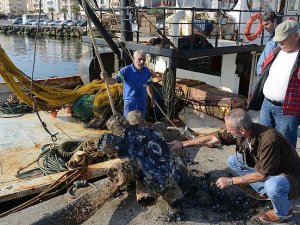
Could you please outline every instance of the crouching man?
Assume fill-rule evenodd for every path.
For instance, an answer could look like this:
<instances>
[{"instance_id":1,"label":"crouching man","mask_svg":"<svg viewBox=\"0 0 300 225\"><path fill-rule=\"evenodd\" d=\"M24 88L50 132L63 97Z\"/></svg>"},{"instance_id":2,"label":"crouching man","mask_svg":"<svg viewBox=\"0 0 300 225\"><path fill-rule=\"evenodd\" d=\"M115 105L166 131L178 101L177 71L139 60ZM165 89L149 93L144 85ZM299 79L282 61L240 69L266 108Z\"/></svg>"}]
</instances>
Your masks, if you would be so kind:
<instances>
[{"instance_id":1,"label":"crouching man","mask_svg":"<svg viewBox=\"0 0 300 225\"><path fill-rule=\"evenodd\" d=\"M220 177L216 182L217 187L223 189L231 185L242 185L249 184L254 190L251 196L261 200L270 200L274 208L259 215L259 219L264 222L279 222L292 217L293 207L291 200L299 197L300 171L300 158L296 151L292 150L292 146L280 133L273 129L253 122L248 113L241 109L234 109L226 115L225 120L226 130L185 142L174 141L170 143L172 151L195 145L201 145L212 146L218 143L225 145L236 145L236 154L229 157L228 162L228 166L238 175L234 177Z\"/></svg>"}]
</instances>

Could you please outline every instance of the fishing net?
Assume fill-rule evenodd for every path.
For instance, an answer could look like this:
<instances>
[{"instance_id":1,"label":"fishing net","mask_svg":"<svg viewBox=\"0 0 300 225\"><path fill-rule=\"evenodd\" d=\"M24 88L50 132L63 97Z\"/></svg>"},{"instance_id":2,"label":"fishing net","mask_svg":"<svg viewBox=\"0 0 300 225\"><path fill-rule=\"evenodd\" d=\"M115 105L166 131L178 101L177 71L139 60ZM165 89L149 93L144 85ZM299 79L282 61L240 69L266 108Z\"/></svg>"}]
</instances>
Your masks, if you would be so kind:
<instances>
[{"instance_id":1,"label":"fishing net","mask_svg":"<svg viewBox=\"0 0 300 225\"><path fill-rule=\"evenodd\" d=\"M97 96L96 111L96 115L102 111L97 110L102 104L109 108L109 102L108 97L106 93L106 84L99 80L95 80L88 84L84 85L77 89L73 90L51 86L49 86L33 81L15 66L2 48L0 48L0 74L8 86L20 100L32 108L34 104L33 101L29 95L25 93L24 88L31 91L34 96L38 98L35 104L38 109L47 111L52 109L59 108L67 104L72 104L75 100L84 95L89 94L93 94L99 91L104 95L98 98ZM122 94L122 84L109 85L111 90L113 99L119 98Z\"/></svg>"},{"instance_id":2,"label":"fishing net","mask_svg":"<svg viewBox=\"0 0 300 225\"><path fill-rule=\"evenodd\" d=\"M76 118L82 120L80 121L86 122L90 121L93 116L93 107L94 95L83 95L76 99L73 105L73 110L72 108L73 114L71 115Z\"/></svg>"},{"instance_id":3,"label":"fishing net","mask_svg":"<svg viewBox=\"0 0 300 225\"><path fill-rule=\"evenodd\" d=\"M107 102L108 96L108 92L107 94L106 88L102 88L96 93L95 97L93 107L94 105L94 113L96 117L97 117L103 114L104 113L111 113L112 115L112 111L109 104L110 104L108 100ZM123 86L121 85L115 85L110 87L110 90L115 107L117 111L120 111L123 107L123 97L122 99L123 93Z\"/></svg>"}]
</instances>

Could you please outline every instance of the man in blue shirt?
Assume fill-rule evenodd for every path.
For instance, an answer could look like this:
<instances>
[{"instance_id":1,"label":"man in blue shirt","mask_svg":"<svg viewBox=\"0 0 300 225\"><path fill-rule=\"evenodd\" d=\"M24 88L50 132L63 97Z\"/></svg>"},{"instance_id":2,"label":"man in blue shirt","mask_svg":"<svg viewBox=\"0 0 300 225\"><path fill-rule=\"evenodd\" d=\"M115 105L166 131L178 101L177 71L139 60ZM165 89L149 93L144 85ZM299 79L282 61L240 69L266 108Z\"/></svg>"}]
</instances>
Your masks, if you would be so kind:
<instances>
[{"instance_id":1,"label":"man in blue shirt","mask_svg":"<svg viewBox=\"0 0 300 225\"><path fill-rule=\"evenodd\" d=\"M271 10L269 11L264 13L262 17L262 22L265 29L270 33L270 37L264 48L263 52L261 54L257 63L256 73L258 77L259 78L261 74L261 67L263 62L266 57L271 51L277 47L277 41L276 43L273 39L275 33L275 29L279 23L278 19L279 19L275 12Z\"/></svg>"},{"instance_id":2,"label":"man in blue shirt","mask_svg":"<svg viewBox=\"0 0 300 225\"><path fill-rule=\"evenodd\" d=\"M123 114L125 118L130 111L137 110L141 111L144 117L146 116L147 100L147 94L149 95L152 107L155 103L153 95L151 86L152 82L152 78L150 70L145 66L146 57L146 53L141 50L137 50L133 56L133 64L127 66L121 69L115 77L108 77L105 72L101 72L101 79L109 84L122 83L124 84L123 90L124 108L124 112Z\"/></svg>"}]
</instances>

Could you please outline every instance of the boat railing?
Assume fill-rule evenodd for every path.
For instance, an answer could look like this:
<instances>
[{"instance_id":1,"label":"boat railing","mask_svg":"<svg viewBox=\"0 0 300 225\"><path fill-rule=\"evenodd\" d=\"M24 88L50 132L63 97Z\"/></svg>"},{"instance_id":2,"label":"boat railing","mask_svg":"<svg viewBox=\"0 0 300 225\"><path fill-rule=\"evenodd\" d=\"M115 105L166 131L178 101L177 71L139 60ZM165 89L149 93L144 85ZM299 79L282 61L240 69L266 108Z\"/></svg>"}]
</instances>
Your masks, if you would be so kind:
<instances>
[{"instance_id":1,"label":"boat railing","mask_svg":"<svg viewBox=\"0 0 300 225\"><path fill-rule=\"evenodd\" d=\"M109 16L109 20L111 21L115 18L121 20L126 20L130 22L131 26L131 30L123 30L121 26L116 26L116 22L108 30L116 36L121 36L120 32L128 32L133 34L133 41L138 44L147 43L149 44L150 39L156 37L158 30L166 37L172 41L177 41L181 38L188 37L192 40L194 40L196 36L202 35L209 40L213 47L232 46L242 46L251 44L262 45L270 38L269 33L264 30L262 32L256 40L252 42L248 41L245 37L244 31L250 16L256 13L263 13L263 11L254 11L244 10L200 8L192 7L188 8L172 7L117 7L113 9L115 10L102 8L95 10L102 21L106 19L108 14L114 14L114 16ZM300 22L300 15L281 15L283 20L293 18ZM254 34L258 26L259 21L254 21L250 34ZM127 18L120 18L119 12L122 10L126 10L127 14ZM160 44L163 48L168 44L165 38ZM178 47L178 43L174 44ZM189 48L193 48L192 44Z\"/></svg>"}]
</instances>

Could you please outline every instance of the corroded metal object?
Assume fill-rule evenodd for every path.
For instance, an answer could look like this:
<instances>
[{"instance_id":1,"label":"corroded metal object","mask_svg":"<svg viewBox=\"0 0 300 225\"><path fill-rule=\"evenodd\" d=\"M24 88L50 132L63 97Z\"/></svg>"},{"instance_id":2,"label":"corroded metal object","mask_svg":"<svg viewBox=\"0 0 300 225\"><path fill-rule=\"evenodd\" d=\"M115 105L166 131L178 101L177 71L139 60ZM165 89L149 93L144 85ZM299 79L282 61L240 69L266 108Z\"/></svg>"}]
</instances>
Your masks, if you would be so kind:
<instances>
[{"instance_id":1,"label":"corroded metal object","mask_svg":"<svg viewBox=\"0 0 300 225\"><path fill-rule=\"evenodd\" d=\"M161 135L165 138L167 142L170 142L174 140L181 139L179 130L173 129L169 129L169 128L166 123L161 122L157 122L153 124L151 128L155 131L161 133Z\"/></svg>"},{"instance_id":2,"label":"corroded metal object","mask_svg":"<svg viewBox=\"0 0 300 225\"><path fill-rule=\"evenodd\" d=\"M136 181L137 201L144 206L152 205L156 203L158 195L162 195L170 205L172 205L180 200L183 196L180 188L178 184L183 181L183 179L187 177L187 170L181 160L170 152L166 140L155 132L150 128L146 126L132 126L125 129L121 137L113 134L104 134L99 141L99 149L103 150L105 154L117 151L119 156L122 158L127 158L131 159L131 164L134 165L134 175L130 174L129 176L134 176ZM116 168L110 170L108 176L117 184L122 181L123 177L119 178L119 175L124 173L125 171L121 172Z\"/></svg>"},{"instance_id":3,"label":"corroded metal object","mask_svg":"<svg viewBox=\"0 0 300 225\"><path fill-rule=\"evenodd\" d=\"M166 131L168 127L167 124L166 124L162 122L157 122L153 124L151 128L155 131L159 131L162 132Z\"/></svg>"},{"instance_id":4,"label":"corroded metal object","mask_svg":"<svg viewBox=\"0 0 300 225\"><path fill-rule=\"evenodd\" d=\"M123 115L117 113L111 116L106 123L106 127L107 126L109 130L111 130L113 134L118 136L122 136L125 130L126 129L130 127L128 120L122 116Z\"/></svg>"},{"instance_id":5,"label":"corroded metal object","mask_svg":"<svg viewBox=\"0 0 300 225\"><path fill-rule=\"evenodd\" d=\"M89 218L118 192L120 188L128 184L133 178L134 180L132 165L130 159L124 159L112 168L108 174L114 174L113 179L117 178L118 179L112 182L112 179L104 179L100 184L90 189L92 190L80 196L75 200L70 202L67 207L60 208L52 213L47 214L41 219L35 222L34 224L58 224L65 225L69 224L76 225L82 224Z\"/></svg>"},{"instance_id":6,"label":"corroded metal object","mask_svg":"<svg viewBox=\"0 0 300 225\"><path fill-rule=\"evenodd\" d=\"M148 176L141 180L136 180L136 192L137 202L142 205L145 206L150 206L156 204L158 197L159 191L157 190L157 186L155 182L151 176Z\"/></svg>"},{"instance_id":7,"label":"corroded metal object","mask_svg":"<svg viewBox=\"0 0 300 225\"><path fill-rule=\"evenodd\" d=\"M112 167L108 170L107 174L111 182L115 185L119 187L120 186L124 186L122 185L127 184L136 177L136 173L134 168L134 164L130 158L125 158L118 164Z\"/></svg>"},{"instance_id":8,"label":"corroded metal object","mask_svg":"<svg viewBox=\"0 0 300 225\"><path fill-rule=\"evenodd\" d=\"M127 120L129 121L130 125L144 125L146 121L145 120L143 117L143 113L142 115L141 111L137 110L132 110L134 111L130 111L127 116Z\"/></svg>"},{"instance_id":9,"label":"corroded metal object","mask_svg":"<svg viewBox=\"0 0 300 225\"><path fill-rule=\"evenodd\" d=\"M118 153L120 149L119 146L120 146L122 141L121 137L115 135L110 133L105 133L100 137L98 147L100 154L105 155L112 155Z\"/></svg>"},{"instance_id":10,"label":"corroded metal object","mask_svg":"<svg viewBox=\"0 0 300 225\"><path fill-rule=\"evenodd\" d=\"M165 201L171 206L173 206L178 203L184 198L183 194L179 186L172 176L171 176L166 179L166 183L164 187L162 188L161 193L162 196Z\"/></svg>"}]
</instances>

